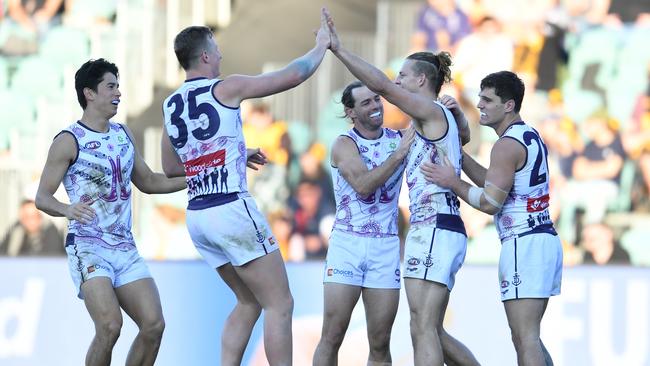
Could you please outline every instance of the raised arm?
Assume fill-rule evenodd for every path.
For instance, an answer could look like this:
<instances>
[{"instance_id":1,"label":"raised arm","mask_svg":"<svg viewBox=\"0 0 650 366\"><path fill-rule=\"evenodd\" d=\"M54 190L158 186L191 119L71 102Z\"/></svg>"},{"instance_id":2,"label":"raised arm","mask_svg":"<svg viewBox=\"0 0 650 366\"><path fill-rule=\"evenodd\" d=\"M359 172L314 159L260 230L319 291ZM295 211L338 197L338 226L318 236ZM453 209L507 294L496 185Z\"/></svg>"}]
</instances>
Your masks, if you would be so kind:
<instances>
[{"instance_id":1,"label":"raised arm","mask_svg":"<svg viewBox=\"0 0 650 366\"><path fill-rule=\"evenodd\" d=\"M246 99L263 97L281 92L297 86L309 78L315 71L320 64L330 44L330 38L324 14L324 8L321 11L321 25L316 36L316 45L308 52L304 55L294 60L282 69L275 71L261 74L256 76L238 75L232 75L227 77L213 89L213 93L216 99L229 106L238 106L241 101Z\"/></svg>"},{"instance_id":2,"label":"raised arm","mask_svg":"<svg viewBox=\"0 0 650 366\"><path fill-rule=\"evenodd\" d=\"M337 35L333 20L330 14L326 10L326 14L331 40L330 48L333 53L346 67L350 72L372 91L382 96L388 101L416 120L423 121L431 118L431 116L437 116L442 119L442 110L424 96L409 91L398 86L385 75L382 71L343 47Z\"/></svg>"},{"instance_id":3,"label":"raised arm","mask_svg":"<svg viewBox=\"0 0 650 366\"><path fill-rule=\"evenodd\" d=\"M470 131L469 124L465 116L465 115L456 99L452 97L447 95L443 95L439 100L441 104L448 108L454 117L457 124L462 145L467 144L470 140Z\"/></svg>"},{"instance_id":4,"label":"raised arm","mask_svg":"<svg viewBox=\"0 0 650 366\"><path fill-rule=\"evenodd\" d=\"M159 173L154 173L146 163L139 151L138 147L134 145L135 153L133 170L131 176L131 180L138 189L144 193L152 194L155 193L169 193L178 191L186 188L186 183L184 173L182 177L168 178L165 174ZM122 125L124 129L133 143L135 141L131 132L126 125Z\"/></svg>"},{"instance_id":5,"label":"raised arm","mask_svg":"<svg viewBox=\"0 0 650 366\"><path fill-rule=\"evenodd\" d=\"M414 140L415 130L411 126L406 132L402 138L396 150L380 166L369 170L363 161L359 153L358 148L352 139L344 136L339 136L332 148L332 165L337 168L343 177L352 187L358 194L365 197L373 193L389 179L400 165L408 153L410 146Z\"/></svg>"},{"instance_id":6,"label":"raised arm","mask_svg":"<svg viewBox=\"0 0 650 366\"><path fill-rule=\"evenodd\" d=\"M88 223L94 218L95 214L94 210L88 205L82 202L74 202L70 204L66 204L53 197L61 183L68 168L74 161L77 155L77 143L74 137L69 133L65 132L58 135L54 140L49 150L47 159L41 175L35 201L36 207L40 210L52 216L60 217L64 216L71 220L76 220L84 224Z\"/></svg>"}]
</instances>

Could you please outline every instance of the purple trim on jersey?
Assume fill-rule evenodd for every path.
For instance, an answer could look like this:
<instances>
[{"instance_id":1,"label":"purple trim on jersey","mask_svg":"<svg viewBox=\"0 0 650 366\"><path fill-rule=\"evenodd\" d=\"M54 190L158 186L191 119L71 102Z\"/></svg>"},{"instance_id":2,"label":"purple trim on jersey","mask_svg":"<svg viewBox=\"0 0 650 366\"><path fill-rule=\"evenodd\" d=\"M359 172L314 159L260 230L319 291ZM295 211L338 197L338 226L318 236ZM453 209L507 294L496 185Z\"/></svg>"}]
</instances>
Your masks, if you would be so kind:
<instances>
[{"instance_id":1,"label":"purple trim on jersey","mask_svg":"<svg viewBox=\"0 0 650 366\"><path fill-rule=\"evenodd\" d=\"M225 204L235 201L239 198L239 192L234 192L225 194L217 193L198 196L189 201L187 208L189 210L200 210Z\"/></svg>"},{"instance_id":2,"label":"purple trim on jersey","mask_svg":"<svg viewBox=\"0 0 650 366\"><path fill-rule=\"evenodd\" d=\"M185 82L190 82L198 80L203 80L208 78L205 77L195 77L197 78L186 79Z\"/></svg>"},{"instance_id":3,"label":"purple trim on jersey","mask_svg":"<svg viewBox=\"0 0 650 366\"><path fill-rule=\"evenodd\" d=\"M106 133L110 132L110 121L109 124L109 130L105 132L101 131L98 131L91 128L79 120L77 123L84 128L95 133L104 134L108 134Z\"/></svg>"},{"instance_id":4,"label":"purple trim on jersey","mask_svg":"<svg viewBox=\"0 0 650 366\"><path fill-rule=\"evenodd\" d=\"M445 108L437 103L435 103L442 111L443 115L444 115L447 126L445 133L440 137L436 139L431 140L427 140L433 142L437 142L442 140L447 137L450 128L449 124L450 124L448 117L447 119L447 114L445 110ZM459 133L459 128L458 131Z\"/></svg>"},{"instance_id":5,"label":"purple trim on jersey","mask_svg":"<svg viewBox=\"0 0 650 366\"><path fill-rule=\"evenodd\" d=\"M516 236L521 237L533 234L539 234L543 233L550 234L556 236L558 235L552 223L548 223L550 224L545 224L539 225L533 228L532 230L518 234L519 235Z\"/></svg>"},{"instance_id":6,"label":"purple trim on jersey","mask_svg":"<svg viewBox=\"0 0 650 366\"><path fill-rule=\"evenodd\" d=\"M214 88L223 80L219 80L213 84L211 88L211 94L214 100L218 103L225 108L233 110L237 110L240 108L239 106L235 107L230 106L226 105L217 99L214 93Z\"/></svg>"},{"instance_id":7,"label":"purple trim on jersey","mask_svg":"<svg viewBox=\"0 0 650 366\"><path fill-rule=\"evenodd\" d=\"M384 130L382 127L382 131L381 135L376 138L372 139L367 138L360 133L356 128L351 129L356 133L356 135L363 139L367 141L372 141L381 139L384 135Z\"/></svg>"},{"instance_id":8,"label":"purple trim on jersey","mask_svg":"<svg viewBox=\"0 0 650 366\"><path fill-rule=\"evenodd\" d=\"M77 138L75 134L68 130L62 130L55 136L53 140L57 138L60 135L64 133L69 133L74 138L76 146L76 153L75 157L72 162L68 165L68 168L76 163L79 156L79 143Z\"/></svg>"},{"instance_id":9,"label":"purple trim on jersey","mask_svg":"<svg viewBox=\"0 0 650 366\"><path fill-rule=\"evenodd\" d=\"M435 228L442 229L459 233L467 236L463 220L459 215L455 215L438 213L436 216L436 221Z\"/></svg>"}]
</instances>

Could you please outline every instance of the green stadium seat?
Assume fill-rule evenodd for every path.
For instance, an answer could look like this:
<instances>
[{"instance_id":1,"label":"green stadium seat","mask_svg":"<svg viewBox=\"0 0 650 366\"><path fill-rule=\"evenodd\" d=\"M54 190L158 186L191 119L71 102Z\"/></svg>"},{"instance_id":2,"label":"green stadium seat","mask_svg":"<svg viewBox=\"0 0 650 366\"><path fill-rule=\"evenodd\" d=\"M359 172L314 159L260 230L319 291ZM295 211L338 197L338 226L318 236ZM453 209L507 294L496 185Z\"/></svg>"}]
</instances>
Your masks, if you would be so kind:
<instances>
[{"instance_id":1,"label":"green stadium seat","mask_svg":"<svg viewBox=\"0 0 650 366\"><path fill-rule=\"evenodd\" d=\"M291 140L291 145L293 153L297 155L301 154L307 150L311 143L313 138L311 129L305 122L301 121L292 121L287 123L288 133Z\"/></svg>"},{"instance_id":2,"label":"green stadium seat","mask_svg":"<svg viewBox=\"0 0 650 366\"><path fill-rule=\"evenodd\" d=\"M26 94L34 99L42 96L48 98L59 98L63 91L62 78L62 70L44 58L36 56L32 56L25 59L18 64L17 69L11 80L11 88L14 92Z\"/></svg>"},{"instance_id":3,"label":"green stadium seat","mask_svg":"<svg viewBox=\"0 0 650 366\"><path fill-rule=\"evenodd\" d=\"M650 266L650 243L647 238L650 238L650 228L646 227L632 227L621 236L620 242L622 247L627 250L630 256L633 265Z\"/></svg>"},{"instance_id":4,"label":"green stadium seat","mask_svg":"<svg viewBox=\"0 0 650 366\"><path fill-rule=\"evenodd\" d=\"M40 46L39 52L42 58L47 60L56 66L62 68L67 65L72 65L75 69L88 60L90 53L90 41L87 35L82 31L66 27L57 27L50 30Z\"/></svg>"},{"instance_id":5,"label":"green stadium seat","mask_svg":"<svg viewBox=\"0 0 650 366\"><path fill-rule=\"evenodd\" d=\"M9 76L9 63L4 57L0 56L0 90L4 90L8 88Z\"/></svg>"},{"instance_id":6,"label":"green stadium seat","mask_svg":"<svg viewBox=\"0 0 650 366\"><path fill-rule=\"evenodd\" d=\"M13 132L17 132L21 136L34 136L36 132L36 114L35 107L30 97L26 95L17 93L9 90L0 91L0 150L4 150L10 148L10 138Z\"/></svg>"},{"instance_id":7,"label":"green stadium seat","mask_svg":"<svg viewBox=\"0 0 650 366\"><path fill-rule=\"evenodd\" d=\"M628 211L631 206L631 193L636 171L636 167L634 161L626 160L622 168L619 183L619 191L618 198L608 207L611 212L621 212Z\"/></svg>"}]
</instances>

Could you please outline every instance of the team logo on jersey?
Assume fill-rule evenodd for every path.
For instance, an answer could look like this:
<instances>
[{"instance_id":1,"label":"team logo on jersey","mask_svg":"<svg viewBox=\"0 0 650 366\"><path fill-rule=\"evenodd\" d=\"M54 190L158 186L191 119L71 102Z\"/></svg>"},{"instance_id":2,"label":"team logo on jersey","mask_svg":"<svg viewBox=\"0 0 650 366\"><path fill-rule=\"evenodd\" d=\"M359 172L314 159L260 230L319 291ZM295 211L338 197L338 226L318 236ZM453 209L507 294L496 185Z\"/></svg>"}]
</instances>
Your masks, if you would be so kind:
<instances>
[{"instance_id":1,"label":"team logo on jersey","mask_svg":"<svg viewBox=\"0 0 650 366\"><path fill-rule=\"evenodd\" d=\"M519 286L522 282L518 273L516 273L513 275L513 279L512 284L516 286Z\"/></svg>"},{"instance_id":2,"label":"team logo on jersey","mask_svg":"<svg viewBox=\"0 0 650 366\"><path fill-rule=\"evenodd\" d=\"M413 257L412 257L408 259L407 264L411 266L416 266L420 264L420 259Z\"/></svg>"},{"instance_id":3,"label":"team logo on jersey","mask_svg":"<svg viewBox=\"0 0 650 366\"><path fill-rule=\"evenodd\" d=\"M424 264L424 266L428 268L433 266L434 264L434 262L431 255L429 253L426 258L423 264Z\"/></svg>"},{"instance_id":4,"label":"team logo on jersey","mask_svg":"<svg viewBox=\"0 0 650 366\"><path fill-rule=\"evenodd\" d=\"M84 146L86 149L96 149L100 147L101 147L101 142L94 140L96 141L91 141L87 142Z\"/></svg>"},{"instance_id":5,"label":"team logo on jersey","mask_svg":"<svg viewBox=\"0 0 650 366\"><path fill-rule=\"evenodd\" d=\"M262 243L264 242L266 238L264 234L262 232L258 231L257 231L256 235L257 237L257 241L258 243Z\"/></svg>"},{"instance_id":6,"label":"team logo on jersey","mask_svg":"<svg viewBox=\"0 0 650 366\"><path fill-rule=\"evenodd\" d=\"M527 212L537 212L542 211L548 208L549 206L549 195L547 194L541 197L532 198L528 198L527 203Z\"/></svg>"},{"instance_id":7,"label":"team logo on jersey","mask_svg":"<svg viewBox=\"0 0 650 366\"><path fill-rule=\"evenodd\" d=\"M226 150L222 149L217 151L213 153L204 155L192 160L187 161L184 163L185 171L187 177L192 177L209 168L225 165L226 155Z\"/></svg>"},{"instance_id":8,"label":"team logo on jersey","mask_svg":"<svg viewBox=\"0 0 650 366\"><path fill-rule=\"evenodd\" d=\"M503 280L501 283L501 288L503 289L508 287L509 286L509 282L507 280Z\"/></svg>"}]
</instances>

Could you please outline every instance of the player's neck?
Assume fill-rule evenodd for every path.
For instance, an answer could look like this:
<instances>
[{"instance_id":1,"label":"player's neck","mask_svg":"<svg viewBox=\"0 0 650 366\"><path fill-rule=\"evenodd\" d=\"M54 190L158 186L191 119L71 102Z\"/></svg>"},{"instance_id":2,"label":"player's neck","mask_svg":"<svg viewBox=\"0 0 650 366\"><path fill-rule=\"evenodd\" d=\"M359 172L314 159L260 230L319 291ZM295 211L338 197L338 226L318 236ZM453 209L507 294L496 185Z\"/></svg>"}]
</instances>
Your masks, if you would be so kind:
<instances>
[{"instance_id":1,"label":"player's neck","mask_svg":"<svg viewBox=\"0 0 650 366\"><path fill-rule=\"evenodd\" d=\"M200 69L189 69L191 70L186 70L186 79L184 80L190 80L200 78L214 79L216 76L211 75L211 73L205 71Z\"/></svg>"},{"instance_id":2,"label":"player's neck","mask_svg":"<svg viewBox=\"0 0 650 366\"><path fill-rule=\"evenodd\" d=\"M95 111L91 110L90 108L86 108L80 120L84 125L93 130L99 132L108 132L109 127L109 118L106 117L99 114Z\"/></svg>"},{"instance_id":3,"label":"player's neck","mask_svg":"<svg viewBox=\"0 0 650 366\"><path fill-rule=\"evenodd\" d=\"M523 121L522 120L519 114L520 113L515 113L517 114L507 115L502 122L495 126L495 131L500 138L510 126L515 123Z\"/></svg>"}]
</instances>

